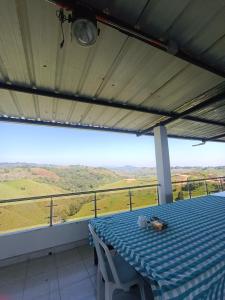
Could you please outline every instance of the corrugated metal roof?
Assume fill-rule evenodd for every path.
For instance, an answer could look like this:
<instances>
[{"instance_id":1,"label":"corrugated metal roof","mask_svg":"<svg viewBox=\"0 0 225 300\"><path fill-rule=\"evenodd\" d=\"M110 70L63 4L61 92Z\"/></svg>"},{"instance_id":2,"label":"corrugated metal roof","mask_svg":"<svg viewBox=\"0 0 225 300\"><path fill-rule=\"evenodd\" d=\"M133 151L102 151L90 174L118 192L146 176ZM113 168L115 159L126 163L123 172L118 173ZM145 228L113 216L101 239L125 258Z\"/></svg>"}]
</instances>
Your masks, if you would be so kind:
<instances>
[{"instance_id":1,"label":"corrugated metal roof","mask_svg":"<svg viewBox=\"0 0 225 300\"><path fill-rule=\"evenodd\" d=\"M62 50L59 46L61 35L60 26L56 17L56 7L44 0L2 0L0 6L0 81L6 82L66 93L89 96L94 99L99 98L121 103L129 104L171 112L174 111L179 113L197 103L204 101L214 94L225 90L225 79L219 76L146 44L107 26L100 24L100 35L95 46L84 49L71 40L69 23L64 25L65 35L65 43ZM141 30L163 40L174 40L183 49L222 70L225 70L225 9L225 1L198 0L194 1L164 0L107 1L96 0L90 2L95 7L117 17L128 24L139 26ZM167 118L153 114L78 102L16 92L12 91L0 90L0 115L19 118L95 126L139 132ZM224 132L224 127L215 126L180 120L168 125L168 132L173 135L209 138ZM224 122L225 102L220 103L201 110L191 115Z\"/></svg>"}]
</instances>

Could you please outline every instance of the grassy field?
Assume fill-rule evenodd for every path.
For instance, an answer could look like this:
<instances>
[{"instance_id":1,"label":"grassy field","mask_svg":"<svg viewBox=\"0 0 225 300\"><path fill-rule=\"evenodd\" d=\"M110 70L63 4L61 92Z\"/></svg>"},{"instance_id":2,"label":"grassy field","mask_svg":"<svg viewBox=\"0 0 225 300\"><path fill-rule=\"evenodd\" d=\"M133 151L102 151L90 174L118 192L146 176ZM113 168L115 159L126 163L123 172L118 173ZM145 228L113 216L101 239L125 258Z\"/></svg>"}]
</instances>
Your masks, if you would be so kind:
<instances>
[{"instance_id":1,"label":"grassy field","mask_svg":"<svg viewBox=\"0 0 225 300\"><path fill-rule=\"evenodd\" d=\"M97 206L98 212L97 210L98 215L103 215L123 211L129 210L130 205L129 207L130 197L129 193L126 189L126 191L122 191L106 193L101 193L97 195ZM132 205L133 209L143 207L149 206L158 204L157 203L156 189L143 188L145 189L141 189L133 190L131 192ZM77 218L84 217L90 213L93 208L93 203L85 203L76 215Z\"/></svg>"},{"instance_id":2,"label":"grassy field","mask_svg":"<svg viewBox=\"0 0 225 300\"><path fill-rule=\"evenodd\" d=\"M0 182L0 200L3 199L7 199L24 197L35 196L54 194L66 192L61 188L51 184L37 182L29 179L16 179L18 180L6 181Z\"/></svg>"},{"instance_id":3,"label":"grassy field","mask_svg":"<svg viewBox=\"0 0 225 300\"><path fill-rule=\"evenodd\" d=\"M6 204L0 204L0 231L6 231L30 227L48 223L49 209L48 207L50 199L45 200L29 201ZM0 200L6 199L27 197L32 196L48 195L62 193L67 192L64 190L56 186L49 184L36 182L32 180L26 179L18 179L10 181L0 182Z\"/></svg>"},{"instance_id":4,"label":"grassy field","mask_svg":"<svg viewBox=\"0 0 225 300\"><path fill-rule=\"evenodd\" d=\"M155 178L153 177L143 177L141 178L133 178L123 179L113 183L103 185L98 188L100 189L104 189L119 188L128 187L137 186L153 184L155 183Z\"/></svg>"},{"instance_id":5,"label":"grassy field","mask_svg":"<svg viewBox=\"0 0 225 300\"><path fill-rule=\"evenodd\" d=\"M14 204L4 204L0 205L1 218L0 225L0 232L4 232L18 230L25 228L34 227L43 225L47 225L49 222L48 215L49 217L49 200L40 200L33 202L29 201L25 201Z\"/></svg>"}]
</instances>

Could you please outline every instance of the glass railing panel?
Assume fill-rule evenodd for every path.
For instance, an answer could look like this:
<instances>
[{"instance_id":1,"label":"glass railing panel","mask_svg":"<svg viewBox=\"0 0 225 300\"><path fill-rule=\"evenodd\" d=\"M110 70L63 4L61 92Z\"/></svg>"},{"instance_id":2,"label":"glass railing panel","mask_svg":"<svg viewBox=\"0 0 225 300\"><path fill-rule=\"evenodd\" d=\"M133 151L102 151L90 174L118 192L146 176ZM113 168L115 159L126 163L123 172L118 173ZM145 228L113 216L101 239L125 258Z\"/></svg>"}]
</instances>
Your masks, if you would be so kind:
<instances>
[{"instance_id":1,"label":"glass railing panel","mask_svg":"<svg viewBox=\"0 0 225 300\"><path fill-rule=\"evenodd\" d=\"M191 188L189 183L185 182L186 183L180 182L182 183L174 183L172 184L173 200L176 201L187 199L191 198L190 197L190 190Z\"/></svg>"},{"instance_id":2,"label":"glass railing panel","mask_svg":"<svg viewBox=\"0 0 225 300\"><path fill-rule=\"evenodd\" d=\"M53 224L65 223L66 222L83 219L92 218L95 216L94 209L94 192L93 194L83 195L78 195L66 196L54 198L53 204L54 202Z\"/></svg>"},{"instance_id":3,"label":"glass railing panel","mask_svg":"<svg viewBox=\"0 0 225 300\"><path fill-rule=\"evenodd\" d=\"M151 187L149 188L144 188L132 189L130 190L132 202L132 208L135 209L151 206L158 205L158 196L157 187Z\"/></svg>"},{"instance_id":4,"label":"glass railing panel","mask_svg":"<svg viewBox=\"0 0 225 300\"><path fill-rule=\"evenodd\" d=\"M225 178L221 178L220 181L221 187L221 191L225 191Z\"/></svg>"},{"instance_id":5,"label":"glass railing panel","mask_svg":"<svg viewBox=\"0 0 225 300\"><path fill-rule=\"evenodd\" d=\"M22 201L13 202L5 203L0 203L0 234L15 231L31 228L46 226L49 224L49 209L50 199L46 197L46 199Z\"/></svg>"},{"instance_id":6,"label":"glass railing panel","mask_svg":"<svg viewBox=\"0 0 225 300\"><path fill-rule=\"evenodd\" d=\"M213 180L206 180L207 187L208 189L208 193L211 194L219 192L222 190L221 187L221 183L219 179L215 179Z\"/></svg>"},{"instance_id":7,"label":"glass railing panel","mask_svg":"<svg viewBox=\"0 0 225 300\"><path fill-rule=\"evenodd\" d=\"M207 183L206 185L205 181L194 181L189 183L191 195L192 198L203 196L207 195L208 194L207 191Z\"/></svg>"},{"instance_id":8,"label":"glass railing panel","mask_svg":"<svg viewBox=\"0 0 225 300\"><path fill-rule=\"evenodd\" d=\"M121 212L128 211L130 210L129 205L129 199L128 190L123 190L121 191L100 192L96 194L97 202L96 200L97 211L97 215L100 216L116 213Z\"/></svg>"}]
</instances>

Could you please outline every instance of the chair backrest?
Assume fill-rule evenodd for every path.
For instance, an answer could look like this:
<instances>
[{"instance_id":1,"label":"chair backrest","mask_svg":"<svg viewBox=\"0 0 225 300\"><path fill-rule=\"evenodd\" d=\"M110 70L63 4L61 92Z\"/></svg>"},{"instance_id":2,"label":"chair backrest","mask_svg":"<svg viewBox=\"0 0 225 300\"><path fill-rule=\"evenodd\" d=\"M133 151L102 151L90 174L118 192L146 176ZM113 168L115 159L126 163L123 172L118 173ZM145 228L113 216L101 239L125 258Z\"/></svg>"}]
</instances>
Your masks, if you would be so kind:
<instances>
[{"instance_id":1,"label":"chair backrest","mask_svg":"<svg viewBox=\"0 0 225 300\"><path fill-rule=\"evenodd\" d=\"M88 226L93 239L94 244L98 258L98 262L101 273L105 281L112 281L117 284L121 284L117 271L110 252L107 246L99 237L94 230L94 229L90 223ZM109 273L109 272L111 272L111 277Z\"/></svg>"}]
</instances>

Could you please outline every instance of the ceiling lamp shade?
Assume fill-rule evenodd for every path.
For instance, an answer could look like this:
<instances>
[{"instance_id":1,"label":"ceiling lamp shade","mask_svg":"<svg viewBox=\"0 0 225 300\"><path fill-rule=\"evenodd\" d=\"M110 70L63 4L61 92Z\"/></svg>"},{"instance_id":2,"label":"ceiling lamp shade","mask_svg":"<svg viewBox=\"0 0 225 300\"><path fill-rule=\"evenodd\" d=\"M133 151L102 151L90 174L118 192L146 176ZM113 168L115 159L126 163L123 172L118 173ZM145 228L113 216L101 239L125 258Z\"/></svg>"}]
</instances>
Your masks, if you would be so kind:
<instances>
[{"instance_id":1,"label":"ceiling lamp shade","mask_svg":"<svg viewBox=\"0 0 225 300\"><path fill-rule=\"evenodd\" d=\"M76 7L73 12L72 17L72 23L71 28L72 34L78 43L82 46L89 46L93 45L96 41L98 35L97 22L94 14L90 8L82 6L76 6Z\"/></svg>"}]
</instances>

